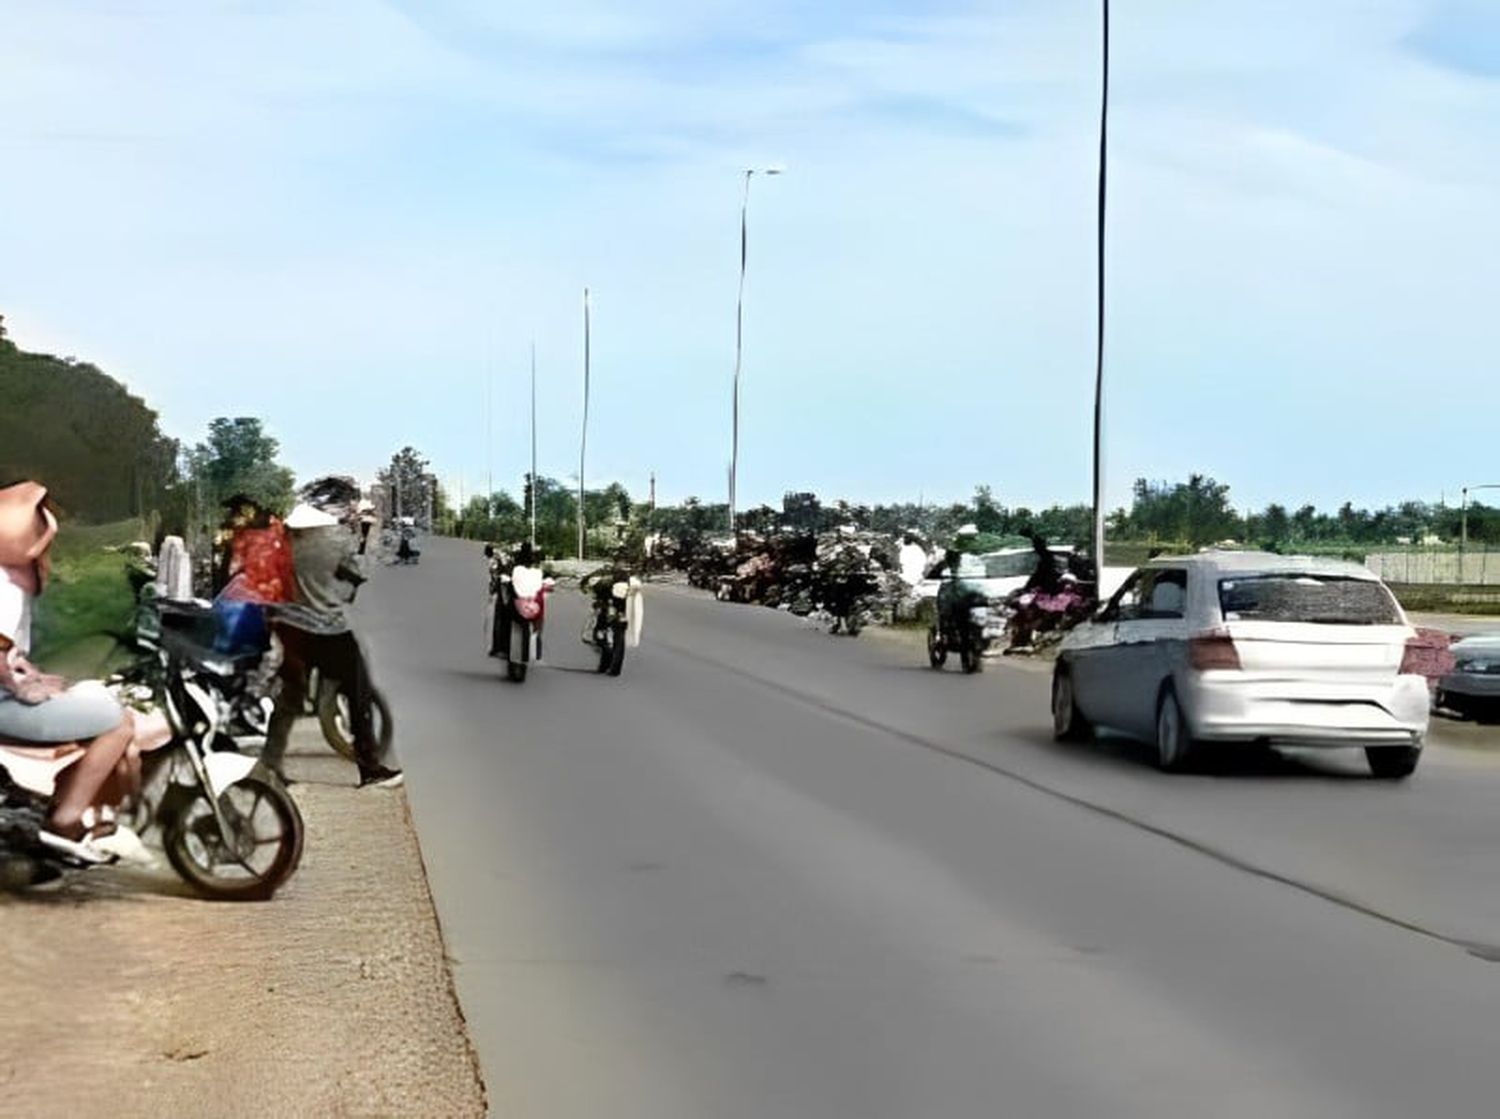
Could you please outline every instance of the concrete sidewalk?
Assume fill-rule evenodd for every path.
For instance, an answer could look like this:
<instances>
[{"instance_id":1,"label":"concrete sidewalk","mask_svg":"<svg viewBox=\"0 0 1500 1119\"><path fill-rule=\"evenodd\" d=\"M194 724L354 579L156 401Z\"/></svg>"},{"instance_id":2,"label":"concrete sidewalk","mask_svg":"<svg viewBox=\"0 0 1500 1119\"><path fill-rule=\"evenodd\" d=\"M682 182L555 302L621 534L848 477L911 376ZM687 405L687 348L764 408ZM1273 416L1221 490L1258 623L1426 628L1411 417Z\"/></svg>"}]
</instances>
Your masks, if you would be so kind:
<instances>
[{"instance_id":1,"label":"concrete sidewalk","mask_svg":"<svg viewBox=\"0 0 1500 1119\"><path fill-rule=\"evenodd\" d=\"M0 897L0 1113L44 1119L93 1113L114 1116L483 1116L485 1094L452 984L404 791L354 789L354 768L337 758L304 723L288 762L308 831L302 867L274 901L257 905L198 901L165 866L158 872L110 869L74 876L60 889Z\"/></svg>"}]
</instances>

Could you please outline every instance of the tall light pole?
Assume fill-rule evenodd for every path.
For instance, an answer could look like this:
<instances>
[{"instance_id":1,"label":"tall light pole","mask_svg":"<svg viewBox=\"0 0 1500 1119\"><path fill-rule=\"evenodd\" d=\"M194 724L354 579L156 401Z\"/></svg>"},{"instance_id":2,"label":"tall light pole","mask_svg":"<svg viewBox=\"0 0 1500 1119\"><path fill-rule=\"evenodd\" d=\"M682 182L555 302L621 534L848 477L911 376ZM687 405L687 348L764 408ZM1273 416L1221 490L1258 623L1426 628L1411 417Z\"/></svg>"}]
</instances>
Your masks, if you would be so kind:
<instances>
[{"instance_id":1,"label":"tall light pole","mask_svg":"<svg viewBox=\"0 0 1500 1119\"><path fill-rule=\"evenodd\" d=\"M783 174L785 168L774 166L761 169L747 169L743 172L744 180L741 220L741 252L736 317L736 338L732 401L732 447L729 474L728 515L730 535L736 535L737 473L742 355L744 291L747 267L748 223L748 201L751 181L755 173L771 176Z\"/></svg>"},{"instance_id":2,"label":"tall light pole","mask_svg":"<svg viewBox=\"0 0 1500 1119\"><path fill-rule=\"evenodd\" d=\"M1107 139L1109 52L1109 0L1102 0L1103 23L1101 100L1097 221L1097 328L1093 442L1093 499L1094 509L1093 544L1096 591L1103 585L1105 535L1104 480L1102 457L1103 388L1105 323L1105 253Z\"/></svg>"},{"instance_id":3,"label":"tall light pole","mask_svg":"<svg viewBox=\"0 0 1500 1119\"><path fill-rule=\"evenodd\" d=\"M1468 496L1471 490L1500 489L1500 483L1469 485L1462 488L1461 511L1461 529L1459 582L1462 583L1463 577L1464 560L1466 555L1468 538L1467 529L1467 514Z\"/></svg>"},{"instance_id":4,"label":"tall light pole","mask_svg":"<svg viewBox=\"0 0 1500 1119\"><path fill-rule=\"evenodd\" d=\"M532 341L531 348L531 548L537 547L537 344Z\"/></svg>"},{"instance_id":5,"label":"tall light pole","mask_svg":"<svg viewBox=\"0 0 1500 1119\"><path fill-rule=\"evenodd\" d=\"M580 561L584 558L585 540L585 485L584 478L589 398L590 368L590 306L589 291L586 287L583 294L584 324L584 350L583 411L580 451L578 512L578 557Z\"/></svg>"}]
</instances>

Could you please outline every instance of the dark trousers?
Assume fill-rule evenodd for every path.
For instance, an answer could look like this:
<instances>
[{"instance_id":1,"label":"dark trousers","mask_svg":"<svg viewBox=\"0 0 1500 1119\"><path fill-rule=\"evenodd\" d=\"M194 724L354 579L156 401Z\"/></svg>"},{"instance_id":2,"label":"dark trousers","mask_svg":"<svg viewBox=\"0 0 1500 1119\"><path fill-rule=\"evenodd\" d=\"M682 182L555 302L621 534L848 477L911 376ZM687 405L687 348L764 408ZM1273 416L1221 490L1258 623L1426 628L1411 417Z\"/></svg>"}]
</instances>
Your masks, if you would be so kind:
<instances>
[{"instance_id":1,"label":"dark trousers","mask_svg":"<svg viewBox=\"0 0 1500 1119\"><path fill-rule=\"evenodd\" d=\"M288 626L278 626L275 631L283 646L283 660L279 669L280 688L268 729L267 743L261 759L279 774L293 723L305 712L308 676L313 666L318 669L325 686L336 680L349 697L354 750L361 775L373 773L381 765L373 724L370 676L363 654L353 633L316 634Z\"/></svg>"}]
</instances>

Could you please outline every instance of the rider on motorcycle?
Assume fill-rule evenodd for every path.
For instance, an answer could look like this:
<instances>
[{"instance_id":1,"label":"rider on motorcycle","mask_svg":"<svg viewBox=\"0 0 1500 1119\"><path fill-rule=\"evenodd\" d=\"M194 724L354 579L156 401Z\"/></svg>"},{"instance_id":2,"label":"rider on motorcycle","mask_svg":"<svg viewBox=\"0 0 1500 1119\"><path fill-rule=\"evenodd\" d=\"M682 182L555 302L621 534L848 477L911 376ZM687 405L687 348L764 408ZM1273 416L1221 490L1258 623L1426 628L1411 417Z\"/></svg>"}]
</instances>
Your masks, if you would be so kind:
<instances>
[{"instance_id":1,"label":"rider on motorcycle","mask_svg":"<svg viewBox=\"0 0 1500 1119\"><path fill-rule=\"evenodd\" d=\"M501 577L511 575L516 567L539 567L542 561L542 553L534 550L530 542L525 540L512 554L507 555L492 545L486 545L485 552L489 567L492 608L491 638L488 655L492 657L504 657L508 648L510 620L501 586ZM537 624L537 632L541 630L540 618Z\"/></svg>"},{"instance_id":2,"label":"rider on motorcycle","mask_svg":"<svg viewBox=\"0 0 1500 1119\"><path fill-rule=\"evenodd\" d=\"M942 558L927 571L926 578L942 580L938 589L936 606L940 628L953 621L960 611L987 602L983 589L960 575L962 557L978 553L976 525L966 524L958 529L952 542L948 545ZM942 578L947 573L952 578Z\"/></svg>"},{"instance_id":3,"label":"rider on motorcycle","mask_svg":"<svg viewBox=\"0 0 1500 1119\"><path fill-rule=\"evenodd\" d=\"M592 592L596 611L603 606L608 604L614 585L619 582L628 582L635 574L630 561L630 551L625 545L620 545L612 554L609 562L594 571L583 576L580 581L580 589L585 593Z\"/></svg>"},{"instance_id":4,"label":"rider on motorcycle","mask_svg":"<svg viewBox=\"0 0 1500 1119\"><path fill-rule=\"evenodd\" d=\"M46 844L88 861L99 862L111 858L110 840L117 830L112 818L113 806L133 790L138 780L138 761L128 756L134 735L134 721L97 682L69 686L62 678L41 672L29 662L32 604L45 588L49 569L49 554L58 526L44 487L31 480L0 487L0 740L19 745L54 749L62 753L79 748L84 755L58 775L49 817L41 837Z\"/></svg>"}]
</instances>

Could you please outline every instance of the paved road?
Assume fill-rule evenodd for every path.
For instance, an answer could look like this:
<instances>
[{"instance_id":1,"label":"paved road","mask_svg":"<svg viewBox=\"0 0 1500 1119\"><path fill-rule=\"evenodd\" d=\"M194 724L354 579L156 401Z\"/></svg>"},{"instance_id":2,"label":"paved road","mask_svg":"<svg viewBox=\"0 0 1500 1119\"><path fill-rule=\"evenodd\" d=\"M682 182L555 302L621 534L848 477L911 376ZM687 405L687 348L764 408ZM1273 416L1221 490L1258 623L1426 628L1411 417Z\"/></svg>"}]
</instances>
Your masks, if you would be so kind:
<instances>
[{"instance_id":1,"label":"paved road","mask_svg":"<svg viewBox=\"0 0 1500 1119\"><path fill-rule=\"evenodd\" d=\"M567 1117L768 1117L1495 1116L1500 1103L1500 764L1482 748L1497 732L1467 728L1435 747L1409 784L1371 781L1360 765L1244 757L1192 776L1161 776L1128 744L1059 748L1046 733L1046 674L1006 663L976 679L922 668L920 651L890 635L839 640L772 610L723 606L668 588L652 588L643 649L629 655L621 681L591 675L576 590L554 600L549 664L518 689L482 655L483 576L477 548L433 540L418 567L382 570L366 605L381 682L392 697L416 820L460 990L497 1115Z\"/></svg>"}]
</instances>

